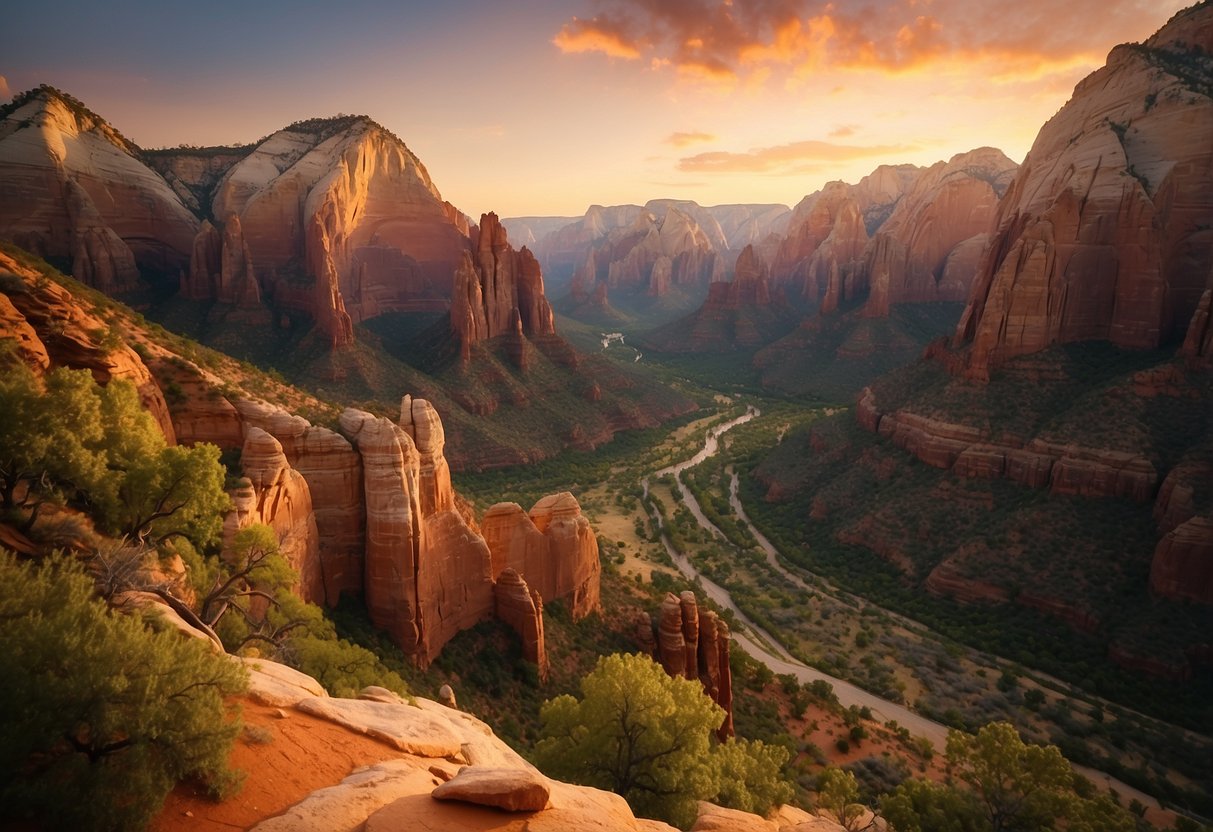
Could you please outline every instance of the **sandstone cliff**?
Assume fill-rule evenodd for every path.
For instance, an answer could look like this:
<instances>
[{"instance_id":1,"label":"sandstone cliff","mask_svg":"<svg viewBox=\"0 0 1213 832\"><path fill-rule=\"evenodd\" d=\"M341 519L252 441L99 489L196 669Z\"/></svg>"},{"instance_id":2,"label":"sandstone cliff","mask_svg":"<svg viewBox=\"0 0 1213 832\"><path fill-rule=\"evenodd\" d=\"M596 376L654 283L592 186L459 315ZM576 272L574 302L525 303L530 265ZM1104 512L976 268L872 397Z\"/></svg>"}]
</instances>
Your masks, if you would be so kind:
<instances>
[{"instance_id":1,"label":"sandstone cliff","mask_svg":"<svg viewBox=\"0 0 1213 832\"><path fill-rule=\"evenodd\" d=\"M747 245L737 257L731 281L718 281L710 284L707 298L699 309L687 316L662 327L640 338L641 345L657 351L675 353L712 353L759 348L794 328L798 316L788 306L781 290L771 291L768 266L751 245Z\"/></svg>"},{"instance_id":2,"label":"sandstone cliff","mask_svg":"<svg viewBox=\"0 0 1213 832\"><path fill-rule=\"evenodd\" d=\"M973 345L966 372L982 380L1007 359L1054 344L1102 338L1124 347L1150 349L1182 340L1208 282L1213 241L1207 230L1213 211L1213 148L1208 141L1213 115L1213 65L1207 56L1213 48L1213 8L1203 4L1179 13L1146 43L1119 45L1108 56L1107 64L1077 85L1069 102L1042 129L999 209L996 231L983 258L969 303L956 332L956 341Z\"/></svg>"},{"instance_id":3,"label":"sandstone cliff","mask_svg":"<svg viewBox=\"0 0 1213 832\"><path fill-rule=\"evenodd\" d=\"M909 165L879 167L855 185L836 181L828 183L823 189L807 196L794 208L788 220L786 233L774 255L771 268L773 282L811 301L820 300L832 271L837 271L837 280L844 280L854 271L870 235L881 226L921 174L922 169Z\"/></svg>"},{"instance_id":4,"label":"sandstone cliff","mask_svg":"<svg viewBox=\"0 0 1213 832\"><path fill-rule=\"evenodd\" d=\"M912 302L965 301L989 232L992 228L1000 198L1005 193L1018 166L995 148L980 148L936 164L921 174L865 248L862 282L867 284L870 292L864 315L886 317L891 304Z\"/></svg>"},{"instance_id":5,"label":"sandstone cliff","mask_svg":"<svg viewBox=\"0 0 1213 832\"><path fill-rule=\"evenodd\" d=\"M440 196L423 165L397 137L366 117L345 117L299 122L268 137L227 171L216 187L210 212L215 217L238 215L260 279L274 292L284 280L316 279L312 313L336 342L345 340L345 314L353 323L390 311L442 308L451 294L453 273L466 246L467 220Z\"/></svg>"},{"instance_id":6,"label":"sandstone cliff","mask_svg":"<svg viewBox=\"0 0 1213 832\"><path fill-rule=\"evenodd\" d=\"M164 180L140 161L138 148L75 99L49 87L42 87L18 96L0 110L0 182L0 236L65 267L76 278L109 294L135 289L141 271L152 277L175 278L187 265L198 222Z\"/></svg>"}]
</instances>

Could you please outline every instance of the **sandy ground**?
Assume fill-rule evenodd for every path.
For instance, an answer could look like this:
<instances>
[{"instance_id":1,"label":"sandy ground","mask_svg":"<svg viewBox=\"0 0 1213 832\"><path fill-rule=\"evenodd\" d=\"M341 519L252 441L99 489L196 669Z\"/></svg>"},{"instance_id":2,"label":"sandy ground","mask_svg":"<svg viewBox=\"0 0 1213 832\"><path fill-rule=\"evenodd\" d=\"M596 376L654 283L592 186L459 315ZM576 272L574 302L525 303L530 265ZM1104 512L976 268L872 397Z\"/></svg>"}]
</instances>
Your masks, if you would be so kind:
<instances>
[{"instance_id":1,"label":"sandy ground","mask_svg":"<svg viewBox=\"0 0 1213 832\"><path fill-rule=\"evenodd\" d=\"M163 809L149 828L153 832L230 832L234 829L245 829L262 820L280 813L317 789L340 782L354 769L402 755L387 744L351 732L337 725L294 710L282 711L289 715L284 719L278 716L280 710L243 701L243 718L247 730L234 744L230 760L231 766L246 773L246 778L239 792L223 803L215 803L190 784L179 785L169 796Z\"/></svg>"}]
</instances>

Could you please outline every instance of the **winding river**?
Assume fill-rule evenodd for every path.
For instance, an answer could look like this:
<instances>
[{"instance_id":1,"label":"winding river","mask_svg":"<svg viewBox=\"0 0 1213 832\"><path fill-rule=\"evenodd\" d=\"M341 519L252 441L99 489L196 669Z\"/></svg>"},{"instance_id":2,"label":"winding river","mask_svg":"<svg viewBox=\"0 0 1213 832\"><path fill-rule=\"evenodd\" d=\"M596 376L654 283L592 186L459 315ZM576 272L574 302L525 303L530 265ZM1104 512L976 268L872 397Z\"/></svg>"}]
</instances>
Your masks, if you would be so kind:
<instances>
[{"instance_id":1,"label":"winding river","mask_svg":"<svg viewBox=\"0 0 1213 832\"><path fill-rule=\"evenodd\" d=\"M803 684L822 679L830 684L843 707L867 707L879 722L894 720L913 735L926 738L941 752L945 749L948 727L925 717L900 704L886 700L849 682L829 675L800 661L789 654L776 637L757 625L737 605L728 591L698 571L686 555L673 547L664 532L660 540L676 566L687 579L699 582L707 596L720 607L729 609L743 627L732 632L732 640L777 674L792 674ZM687 460L662 468L640 482L645 498L649 493L649 480L670 474L675 478L682 493L681 501L703 529L723 539L723 533L707 519L697 501L680 477L683 472L698 465L718 452L722 434L761 415L759 409L748 404L746 413L708 431L702 448ZM782 576L800 588L811 589L807 583L781 563L776 549L749 520L739 499L737 474L731 472L729 501L739 523L750 531L766 556L768 563ZM1135 798L1152 808L1160 805L1155 798L1101 771L1072 763L1074 770L1092 781L1117 791L1125 802ZM656 527L665 530L662 515L654 509L651 516Z\"/></svg>"}]
</instances>

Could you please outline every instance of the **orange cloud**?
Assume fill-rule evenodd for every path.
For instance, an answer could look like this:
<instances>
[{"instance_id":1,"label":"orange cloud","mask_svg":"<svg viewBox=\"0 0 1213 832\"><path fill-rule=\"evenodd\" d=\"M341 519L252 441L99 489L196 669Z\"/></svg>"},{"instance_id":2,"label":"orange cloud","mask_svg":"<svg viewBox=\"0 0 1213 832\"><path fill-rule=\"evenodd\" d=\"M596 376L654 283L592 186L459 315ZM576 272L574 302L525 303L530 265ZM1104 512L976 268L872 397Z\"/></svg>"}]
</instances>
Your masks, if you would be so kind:
<instances>
[{"instance_id":1,"label":"orange cloud","mask_svg":"<svg viewBox=\"0 0 1213 832\"><path fill-rule=\"evenodd\" d=\"M829 132L828 136L831 138L844 138L853 135L858 128L858 125L840 125Z\"/></svg>"},{"instance_id":2,"label":"orange cloud","mask_svg":"<svg viewBox=\"0 0 1213 832\"><path fill-rule=\"evenodd\" d=\"M11 91L9 85L5 76L0 75L0 103L7 102L11 97Z\"/></svg>"},{"instance_id":3,"label":"orange cloud","mask_svg":"<svg viewBox=\"0 0 1213 832\"><path fill-rule=\"evenodd\" d=\"M863 10L832 0L591 0L606 11L590 20L574 18L562 27L554 41L565 52L598 52L616 57L647 58L654 70L669 66L681 74L718 82L757 75L792 81L833 69L904 73L928 69L1005 80L1039 79L1081 65L1084 69L1099 64L1111 44L1144 37L1158 21L1140 0L1021 0L1011 12L1002 0L873 0Z\"/></svg>"},{"instance_id":4,"label":"orange cloud","mask_svg":"<svg viewBox=\"0 0 1213 832\"><path fill-rule=\"evenodd\" d=\"M758 173L779 172L798 173L819 169L823 163L837 163L878 156L903 156L918 149L911 145L850 146L815 140L807 140L772 147L756 148L744 153L724 152L706 152L680 159L678 169L685 172L714 173Z\"/></svg>"},{"instance_id":5,"label":"orange cloud","mask_svg":"<svg viewBox=\"0 0 1213 832\"><path fill-rule=\"evenodd\" d=\"M674 132L665 138L664 142L679 148L698 143L707 143L715 141L718 137L713 134L702 132Z\"/></svg>"},{"instance_id":6,"label":"orange cloud","mask_svg":"<svg viewBox=\"0 0 1213 832\"><path fill-rule=\"evenodd\" d=\"M589 20L583 20L575 17L561 28L552 41L559 48L566 53L600 52L608 56L632 60L640 58L641 53L639 44L630 41L629 36L617 25L605 18L596 17Z\"/></svg>"}]
</instances>

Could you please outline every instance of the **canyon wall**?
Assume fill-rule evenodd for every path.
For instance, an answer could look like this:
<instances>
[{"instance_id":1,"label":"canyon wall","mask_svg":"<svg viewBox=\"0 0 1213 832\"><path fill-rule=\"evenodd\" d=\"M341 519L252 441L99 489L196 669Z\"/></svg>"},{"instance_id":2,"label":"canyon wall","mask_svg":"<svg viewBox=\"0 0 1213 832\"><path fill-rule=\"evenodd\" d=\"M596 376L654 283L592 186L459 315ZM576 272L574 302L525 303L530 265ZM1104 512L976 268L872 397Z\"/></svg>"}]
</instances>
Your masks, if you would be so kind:
<instances>
[{"instance_id":1,"label":"canyon wall","mask_svg":"<svg viewBox=\"0 0 1213 832\"><path fill-rule=\"evenodd\" d=\"M956 343L972 344L966 373L974 379L987 379L991 371L1012 357L1075 340L1104 339L1127 348L1151 349L1181 341L1209 283L1209 263L1213 250L1213 144L1213 100L1209 94L1213 68L1205 57L1213 48L1213 8L1198 6L1179 13L1145 44L1125 44L1112 49L1105 66L1079 83L1068 103L1042 129L998 211L997 228L982 259L969 303L956 332Z\"/></svg>"}]
</instances>

